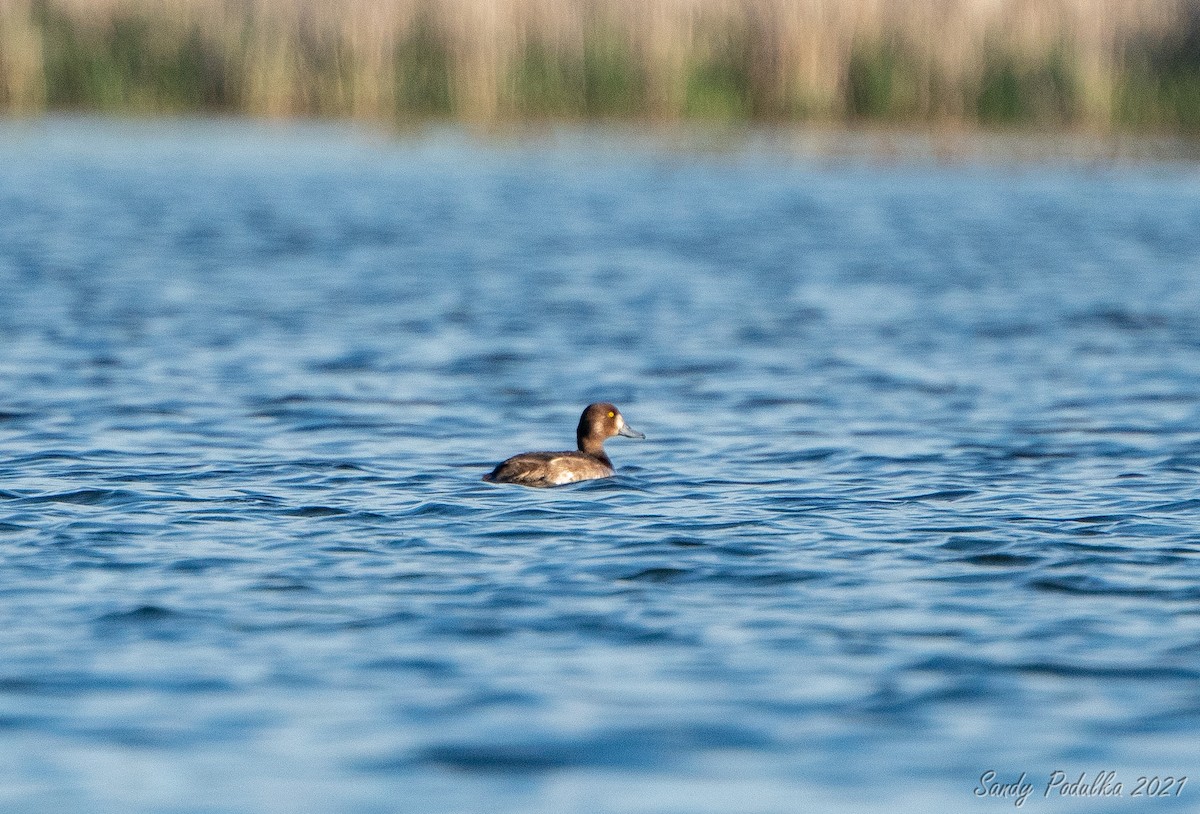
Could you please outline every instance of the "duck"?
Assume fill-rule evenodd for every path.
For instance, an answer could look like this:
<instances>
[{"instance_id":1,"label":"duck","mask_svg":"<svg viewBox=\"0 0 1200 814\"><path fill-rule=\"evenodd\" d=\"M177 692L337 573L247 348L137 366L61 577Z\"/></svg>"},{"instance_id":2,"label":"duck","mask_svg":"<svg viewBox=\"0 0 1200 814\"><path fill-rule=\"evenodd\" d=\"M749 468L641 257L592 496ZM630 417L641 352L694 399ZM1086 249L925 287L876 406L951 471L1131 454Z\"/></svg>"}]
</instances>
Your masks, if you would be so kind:
<instances>
[{"instance_id":1,"label":"duck","mask_svg":"<svg viewBox=\"0 0 1200 814\"><path fill-rule=\"evenodd\" d=\"M589 404L582 413L576 432L577 450L556 452L531 452L515 455L498 464L483 480L492 483L509 483L532 487L552 487L581 481L611 477L615 474L612 463L604 449L604 441L616 435L643 440L646 436L629 426L616 406L607 402Z\"/></svg>"}]
</instances>

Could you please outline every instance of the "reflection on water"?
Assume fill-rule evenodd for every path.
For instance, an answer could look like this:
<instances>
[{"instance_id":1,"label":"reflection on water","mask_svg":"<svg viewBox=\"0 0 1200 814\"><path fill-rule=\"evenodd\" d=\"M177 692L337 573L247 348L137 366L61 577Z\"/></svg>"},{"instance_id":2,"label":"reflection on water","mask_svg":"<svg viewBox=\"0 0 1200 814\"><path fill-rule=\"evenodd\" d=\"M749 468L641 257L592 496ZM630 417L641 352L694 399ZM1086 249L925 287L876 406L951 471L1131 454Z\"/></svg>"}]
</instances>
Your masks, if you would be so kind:
<instances>
[{"instance_id":1,"label":"reflection on water","mask_svg":"<svg viewBox=\"0 0 1200 814\"><path fill-rule=\"evenodd\" d=\"M1200 175L1185 161L1115 165L1056 160L933 162L909 154L890 164L804 157L765 136L731 151L675 153L643 138L579 133L491 144L456 135L397 141L331 128L196 122L130 124L54 121L7 127L0 142L0 552L0 737L5 811L223 811L417 811L916 811L1013 804L971 796L986 769L1009 783L1026 771L1038 797L1052 772L1118 772L1129 794L1138 775L1184 775L1197 761L1200 663L1200 430ZM583 404L612 399L648 440L609 442L618 477L550 491L490 486L480 476L513 451L567 447ZM1126 800L1055 799L1056 811L1117 810ZM1162 811L1195 807L1187 788Z\"/></svg>"}]
</instances>

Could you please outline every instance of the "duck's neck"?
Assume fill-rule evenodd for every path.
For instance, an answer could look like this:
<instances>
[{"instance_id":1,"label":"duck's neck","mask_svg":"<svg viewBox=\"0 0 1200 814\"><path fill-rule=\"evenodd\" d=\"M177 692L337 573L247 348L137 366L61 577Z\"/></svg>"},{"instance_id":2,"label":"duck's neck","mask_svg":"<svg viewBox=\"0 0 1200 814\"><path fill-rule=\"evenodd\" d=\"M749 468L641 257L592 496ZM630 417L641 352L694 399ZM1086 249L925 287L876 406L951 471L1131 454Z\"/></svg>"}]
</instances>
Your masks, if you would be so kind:
<instances>
[{"instance_id":1,"label":"duck's neck","mask_svg":"<svg viewBox=\"0 0 1200 814\"><path fill-rule=\"evenodd\" d=\"M591 436L585 436L582 432L577 432L577 446L580 451L598 460L608 467L612 467L611 462L604 450L603 441Z\"/></svg>"}]
</instances>

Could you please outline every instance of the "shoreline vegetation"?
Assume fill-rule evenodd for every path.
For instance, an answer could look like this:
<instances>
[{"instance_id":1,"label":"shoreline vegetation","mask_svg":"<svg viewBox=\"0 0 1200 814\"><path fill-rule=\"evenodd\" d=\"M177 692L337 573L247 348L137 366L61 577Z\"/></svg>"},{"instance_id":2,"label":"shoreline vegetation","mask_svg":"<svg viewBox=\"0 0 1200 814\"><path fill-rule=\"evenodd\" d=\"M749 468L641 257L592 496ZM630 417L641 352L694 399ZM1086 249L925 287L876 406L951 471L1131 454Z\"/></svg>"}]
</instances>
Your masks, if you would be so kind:
<instances>
[{"instance_id":1,"label":"shoreline vegetation","mask_svg":"<svg viewBox=\"0 0 1200 814\"><path fill-rule=\"evenodd\" d=\"M19 116L59 110L139 114L233 113L261 117L347 117L373 120L494 122L539 120L702 121L1010 127L1200 133L1200 0L0 0L0 112Z\"/></svg>"}]
</instances>

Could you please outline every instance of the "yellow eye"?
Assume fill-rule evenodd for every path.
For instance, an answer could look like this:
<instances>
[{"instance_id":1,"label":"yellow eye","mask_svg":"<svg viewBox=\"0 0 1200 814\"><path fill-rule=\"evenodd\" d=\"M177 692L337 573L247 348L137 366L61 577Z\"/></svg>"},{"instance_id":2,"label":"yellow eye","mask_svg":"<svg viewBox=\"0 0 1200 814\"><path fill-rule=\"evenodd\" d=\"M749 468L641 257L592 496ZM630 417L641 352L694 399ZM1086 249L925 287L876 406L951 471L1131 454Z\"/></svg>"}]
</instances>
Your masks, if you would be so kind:
<instances>
[{"instance_id":1,"label":"yellow eye","mask_svg":"<svg viewBox=\"0 0 1200 814\"><path fill-rule=\"evenodd\" d=\"M614 418L615 416L615 412L611 411L608 412L608 417L610 418Z\"/></svg>"}]
</instances>

